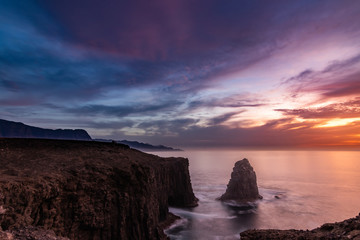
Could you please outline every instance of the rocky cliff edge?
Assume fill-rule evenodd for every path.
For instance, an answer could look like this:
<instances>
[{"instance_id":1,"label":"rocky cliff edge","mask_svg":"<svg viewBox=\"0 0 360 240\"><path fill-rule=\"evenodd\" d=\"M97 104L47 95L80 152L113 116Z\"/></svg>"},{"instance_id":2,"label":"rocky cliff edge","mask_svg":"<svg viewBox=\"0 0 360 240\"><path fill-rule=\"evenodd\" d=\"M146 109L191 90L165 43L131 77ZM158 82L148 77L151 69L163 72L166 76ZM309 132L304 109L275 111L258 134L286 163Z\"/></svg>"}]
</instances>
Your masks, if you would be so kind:
<instances>
[{"instance_id":1,"label":"rocky cliff edge","mask_svg":"<svg viewBox=\"0 0 360 240\"><path fill-rule=\"evenodd\" d=\"M167 239L161 227L169 219L168 205L185 207L190 206L195 206L197 202L192 190L188 168L188 160L183 158L162 158L131 149L127 146L122 144L81 141L47 140L35 139L0 139L0 235L9 237L16 236L30 236L29 239L74 239ZM36 231L42 236L50 236L48 238L30 238Z\"/></svg>"},{"instance_id":2,"label":"rocky cliff edge","mask_svg":"<svg viewBox=\"0 0 360 240\"><path fill-rule=\"evenodd\" d=\"M290 239L315 240L345 240L351 239L356 240L360 240L360 214L354 218L347 219L341 222L333 223L327 223L318 228L311 230L278 230L274 229L256 230L249 230L241 233L241 240L250 240L254 239L263 240L286 240Z\"/></svg>"}]
</instances>

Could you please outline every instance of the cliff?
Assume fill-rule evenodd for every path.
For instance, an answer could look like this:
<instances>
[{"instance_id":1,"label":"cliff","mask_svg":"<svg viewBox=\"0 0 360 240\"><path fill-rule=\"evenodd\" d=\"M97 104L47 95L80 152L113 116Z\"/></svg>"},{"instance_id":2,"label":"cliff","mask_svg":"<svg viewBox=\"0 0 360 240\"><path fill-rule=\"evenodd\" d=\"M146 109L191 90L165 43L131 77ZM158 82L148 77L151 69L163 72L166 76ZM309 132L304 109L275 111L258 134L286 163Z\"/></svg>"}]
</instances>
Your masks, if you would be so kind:
<instances>
[{"instance_id":1,"label":"cliff","mask_svg":"<svg viewBox=\"0 0 360 240\"><path fill-rule=\"evenodd\" d=\"M254 201L263 198L259 195L258 188L256 179L256 175L252 167L247 159L244 159L236 162L232 172L231 177L227 186L226 192L218 200L225 201L234 201L238 203L245 203Z\"/></svg>"},{"instance_id":2,"label":"cliff","mask_svg":"<svg viewBox=\"0 0 360 240\"><path fill-rule=\"evenodd\" d=\"M76 130L68 129L55 129L57 130L46 129L30 126L24 124L19 122L14 122L0 119L0 137L7 138L33 138L56 139L80 140L91 140L91 138L85 130L81 129L74 129Z\"/></svg>"},{"instance_id":3,"label":"cliff","mask_svg":"<svg viewBox=\"0 0 360 240\"><path fill-rule=\"evenodd\" d=\"M48 230L52 231L59 237L67 237L71 239L167 239L161 227L169 219L168 205L185 207L196 205L197 200L192 191L188 169L188 160L183 158L162 158L131 149L127 145L86 141L74 141L31 139L0 139L0 217L0 225L4 233L13 234L31 229L40 229L40 234L46 234Z\"/></svg>"},{"instance_id":4,"label":"cliff","mask_svg":"<svg viewBox=\"0 0 360 240\"><path fill-rule=\"evenodd\" d=\"M276 230L272 229L264 230L249 230L244 232L240 234L242 240L250 240L254 239L265 240L276 240L299 239L315 240L324 239L360 239L360 214L354 218L348 219L344 221L336 223L327 223L318 228L311 230Z\"/></svg>"},{"instance_id":5,"label":"cliff","mask_svg":"<svg viewBox=\"0 0 360 240\"><path fill-rule=\"evenodd\" d=\"M35 227L29 226L31 227L25 227L20 229L16 229L11 231L2 231L0 228L0 239L3 240L70 240L69 238L56 236L55 233L51 230L46 230L41 228Z\"/></svg>"}]
</instances>

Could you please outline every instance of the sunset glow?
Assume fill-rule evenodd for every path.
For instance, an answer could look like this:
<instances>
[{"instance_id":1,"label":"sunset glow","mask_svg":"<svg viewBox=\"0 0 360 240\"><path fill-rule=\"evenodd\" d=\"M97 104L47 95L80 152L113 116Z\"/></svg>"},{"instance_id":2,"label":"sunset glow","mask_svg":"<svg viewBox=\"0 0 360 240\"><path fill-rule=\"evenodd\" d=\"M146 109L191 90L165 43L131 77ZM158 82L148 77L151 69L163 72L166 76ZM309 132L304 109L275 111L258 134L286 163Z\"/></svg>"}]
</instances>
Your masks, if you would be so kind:
<instances>
[{"instance_id":1,"label":"sunset glow","mask_svg":"<svg viewBox=\"0 0 360 240\"><path fill-rule=\"evenodd\" d=\"M324 123L314 126L315 127L330 127L345 126L349 124L352 124L357 121L360 121L360 118L346 118L344 119L331 119L328 121Z\"/></svg>"},{"instance_id":2,"label":"sunset glow","mask_svg":"<svg viewBox=\"0 0 360 240\"><path fill-rule=\"evenodd\" d=\"M16 1L4 0L0 5L0 118L47 128L84 128L95 138L134 140L183 147L209 146L214 147L268 146L285 147L358 146L360 129L360 1L355 1L255 1L238 1L226 2L213 0L187 1L107 1L100 5L95 1L57 1L31 0L20 4Z\"/></svg>"}]
</instances>

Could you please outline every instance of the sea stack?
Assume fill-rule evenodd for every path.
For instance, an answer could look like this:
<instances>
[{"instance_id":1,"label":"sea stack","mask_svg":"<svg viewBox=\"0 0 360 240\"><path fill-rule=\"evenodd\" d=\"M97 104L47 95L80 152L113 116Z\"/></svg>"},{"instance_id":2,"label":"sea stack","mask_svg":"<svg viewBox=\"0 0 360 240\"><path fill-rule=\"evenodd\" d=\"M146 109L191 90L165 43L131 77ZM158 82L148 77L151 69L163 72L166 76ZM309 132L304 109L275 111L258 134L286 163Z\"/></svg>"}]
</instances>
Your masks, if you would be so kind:
<instances>
[{"instance_id":1,"label":"sea stack","mask_svg":"<svg viewBox=\"0 0 360 240\"><path fill-rule=\"evenodd\" d=\"M244 159L236 162L231 175L231 178L227 186L226 192L218 200L225 201L234 201L241 204L255 201L262 198L262 197L259 193L256 179L256 175L253 169L248 160L245 157Z\"/></svg>"}]
</instances>

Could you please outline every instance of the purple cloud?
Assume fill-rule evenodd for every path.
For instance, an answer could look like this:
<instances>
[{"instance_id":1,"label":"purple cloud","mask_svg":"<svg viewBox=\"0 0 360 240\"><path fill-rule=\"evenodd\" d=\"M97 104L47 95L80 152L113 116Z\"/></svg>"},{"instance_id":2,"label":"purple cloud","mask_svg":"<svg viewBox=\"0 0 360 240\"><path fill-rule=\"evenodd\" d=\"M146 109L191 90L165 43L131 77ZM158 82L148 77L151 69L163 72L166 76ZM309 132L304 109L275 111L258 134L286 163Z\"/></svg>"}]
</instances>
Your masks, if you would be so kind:
<instances>
[{"instance_id":1,"label":"purple cloud","mask_svg":"<svg viewBox=\"0 0 360 240\"><path fill-rule=\"evenodd\" d=\"M289 116L299 117L305 119L311 119L334 118L356 118L360 117L360 100L352 100L354 101L349 101L341 103L326 105L328 106L314 108L294 109L276 109L276 111L282 112L284 115Z\"/></svg>"},{"instance_id":2,"label":"purple cloud","mask_svg":"<svg viewBox=\"0 0 360 240\"><path fill-rule=\"evenodd\" d=\"M36 0L22 1L3 0L0 5L0 112L5 116L23 117L31 122L46 123L50 117L53 125L69 124L72 120L79 125L79 114L84 120L84 126L101 131L109 131L110 127L119 128L138 128L144 132L144 139L150 135L160 141L167 141L163 134L172 133L185 143L185 138L190 137L192 144L253 144L264 144L274 141L278 144L302 144L292 134L288 133L289 129L303 126L293 124L289 119L297 115L304 118L339 116L341 111L347 116L353 116L358 113L348 99L339 104L318 109L282 109L283 119L270 121L261 127L232 129L222 124L244 110L249 112L258 108L272 108L272 99L255 99L251 96L260 96L267 94L262 86L273 84L261 74L263 70L258 66L267 61L273 61L271 67L285 71L292 67L290 63L280 64L275 60L297 47L305 52L310 49L301 49L305 45L313 50L318 43L339 41L344 38L353 44L351 50L359 47L354 43L360 33L358 11L360 3L356 1L290 1L282 0L269 3L268 1L172 0L149 1L145 0L125 1L110 0L101 2L97 0L59 1ZM359 93L359 71L360 55L345 60L330 63L321 71L309 65L293 77L285 79L281 87L287 86L290 91L283 93L292 95L294 100L301 94L318 93L320 101L342 97L355 98ZM229 81L229 75L254 68L256 72L244 76L240 74ZM211 127L202 127L202 123L208 123ZM210 113L211 108L216 108L218 112ZM114 134L127 134L113 130ZM245 122L254 119L240 119Z\"/></svg>"}]
</instances>

